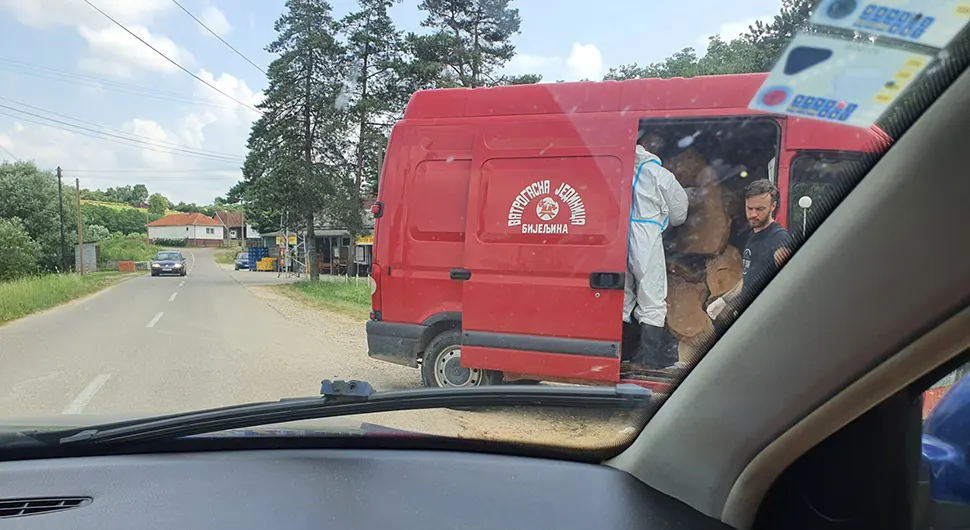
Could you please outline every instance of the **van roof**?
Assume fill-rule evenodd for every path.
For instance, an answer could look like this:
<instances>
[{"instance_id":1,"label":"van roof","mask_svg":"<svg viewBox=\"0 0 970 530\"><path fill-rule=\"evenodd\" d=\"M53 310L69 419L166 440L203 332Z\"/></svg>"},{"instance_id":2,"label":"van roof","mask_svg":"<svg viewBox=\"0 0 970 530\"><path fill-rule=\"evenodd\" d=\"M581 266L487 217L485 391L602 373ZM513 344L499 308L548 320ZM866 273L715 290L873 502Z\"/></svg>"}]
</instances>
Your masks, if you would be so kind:
<instances>
[{"instance_id":1,"label":"van roof","mask_svg":"<svg viewBox=\"0 0 970 530\"><path fill-rule=\"evenodd\" d=\"M656 110L690 110L736 108L745 108L768 74L761 73L662 79L639 79L618 81L551 83L475 88L438 89L418 91L412 97L404 114L404 119L511 115L523 115L604 112L627 110L643 111Z\"/></svg>"},{"instance_id":2,"label":"van roof","mask_svg":"<svg viewBox=\"0 0 970 530\"><path fill-rule=\"evenodd\" d=\"M412 95L405 112L404 119L432 119L493 116L556 115L579 113L640 111L681 111L731 115L730 109L747 109L751 99L767 77L767 73L756 73L663 79L658 78L625 80L621 81L550 83L473 88L434 89L419 91ZM805 120L821 126L807 129L817 129L822 143L838 149L839 142L853 140L852 145L858 142L857 129L837 124ZM880 147L891 143L891 138L874 125L870 130ZM760 111L748 111L744 114L766 114ZM834 134L839 137L824 140L824 136Z\"/></svg>"}]
</instances>

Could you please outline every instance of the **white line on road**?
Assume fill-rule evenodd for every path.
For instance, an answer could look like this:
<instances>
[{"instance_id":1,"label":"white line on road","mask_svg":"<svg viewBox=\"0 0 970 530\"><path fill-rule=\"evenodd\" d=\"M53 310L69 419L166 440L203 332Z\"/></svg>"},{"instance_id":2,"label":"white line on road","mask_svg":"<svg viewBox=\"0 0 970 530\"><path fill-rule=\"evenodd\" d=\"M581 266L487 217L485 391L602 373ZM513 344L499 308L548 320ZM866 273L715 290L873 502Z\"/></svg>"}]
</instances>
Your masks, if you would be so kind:
<instances>
[{"instance_id":1,"label":"white line on road","mask_svg":"<svg viewBox=\"0 0 970 530\"><path fill-rule=\"evenodd\" d=\"M173 302L176 297L178 293L179 292L176 292L172 294L168 301L171 302Z\"/></svg>"},{"instance_id":2,"label":"white line on road","mask_svg":"<svg viewBox=\"0 0 970 530\"><path fill-rule=\"evenodd\" d=\"M178 286L179 287L183 286L185 283L185 282L183 279Z\"/></svg>"},{"instance_id":3,"label":"white line on road","mask_svg":"<svg viewBox=\"0 0 970 530\"><path fill-rule=\"evenodd\" d=\"M158 312L149 322L146 326L146 328L151 328L155 326L155 325L160 319L163 316L164 312Z\"/></svg>"},{"instance_id":4,"label":"white line on road","mask_svg":"<svg viewBox=\"0 0 970 530\"><path fill-rule=\"evenodd\" d=\"M87 406L96 394L104 385L112 374L100 374L93 379L75 398L67 407L63 409L62 414L78 414Z\"/></svg>"}]
</instances>

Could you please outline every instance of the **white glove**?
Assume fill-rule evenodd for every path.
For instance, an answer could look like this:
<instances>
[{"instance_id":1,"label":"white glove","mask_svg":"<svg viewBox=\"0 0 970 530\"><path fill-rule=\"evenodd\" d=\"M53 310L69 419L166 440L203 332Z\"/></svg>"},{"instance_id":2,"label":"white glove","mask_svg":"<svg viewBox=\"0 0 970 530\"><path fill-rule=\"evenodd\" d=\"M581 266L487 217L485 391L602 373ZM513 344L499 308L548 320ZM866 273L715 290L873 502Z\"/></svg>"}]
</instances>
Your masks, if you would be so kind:
<instances>
[{"instance_id":1,"label":"white glove","mask_svg":"<svg viewBox=\"0 0 970 530\"><path fill-rule=\"evenodd\" d=\"M726 303L723 298L718 298L709 304L706 310L707 314L711 320L716 320L719 315L726 307Z\"/></svg>"}]
</instances>

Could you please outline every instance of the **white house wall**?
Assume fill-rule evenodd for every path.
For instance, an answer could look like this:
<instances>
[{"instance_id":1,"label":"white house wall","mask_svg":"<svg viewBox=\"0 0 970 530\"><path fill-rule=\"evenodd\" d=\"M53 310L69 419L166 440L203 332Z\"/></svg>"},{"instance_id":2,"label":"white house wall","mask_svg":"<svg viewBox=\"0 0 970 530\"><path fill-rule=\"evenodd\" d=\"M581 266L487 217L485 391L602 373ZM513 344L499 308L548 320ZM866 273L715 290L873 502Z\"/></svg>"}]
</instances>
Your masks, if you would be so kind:
<instances>
[{"instance_id":1,"label":"white house wall","mask_svg":"<svg viewBox=\"0 0 970 530\"><path fill-rule=\"evenodd\" d=\"M191 226L148 226L148 236L152 239L179 239L192 238L194 233Z\"/></svg>"}]
</instances>

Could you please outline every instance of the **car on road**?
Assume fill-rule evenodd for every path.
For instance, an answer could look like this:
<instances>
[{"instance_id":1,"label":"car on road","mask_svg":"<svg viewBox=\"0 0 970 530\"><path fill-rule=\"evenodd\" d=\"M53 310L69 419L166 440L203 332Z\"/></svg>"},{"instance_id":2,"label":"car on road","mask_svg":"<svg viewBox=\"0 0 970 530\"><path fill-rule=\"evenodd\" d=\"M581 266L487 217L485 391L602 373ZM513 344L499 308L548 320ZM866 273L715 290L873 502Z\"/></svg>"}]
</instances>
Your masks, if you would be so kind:
<instances>
[{"instance_id":1,"label":"car on road","mask_svg":"<svg viewBox=\"0 0 970 530\"><path fill-rule=\"evenodd\" d=\"M235 261L235 270L245 269L249 269L248 254L247 252L241 252L236 255Z\"/></svg>"},{"instance_id":2,"label":"car on road","mask_svg":"<svg viewBox=\"0 0 970 530\"><path fill-rule=\"evenodd\" d=\"M151 265L151 276L159 276L164 274L186 276L186 264L184 256L178 251L159 251L152 260Z\"/></svg>"}]
</instances>

